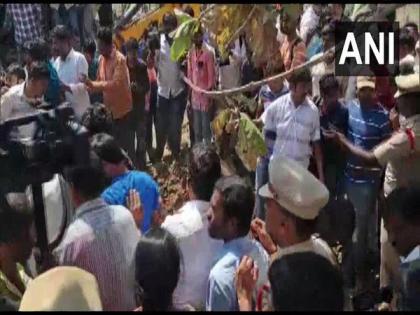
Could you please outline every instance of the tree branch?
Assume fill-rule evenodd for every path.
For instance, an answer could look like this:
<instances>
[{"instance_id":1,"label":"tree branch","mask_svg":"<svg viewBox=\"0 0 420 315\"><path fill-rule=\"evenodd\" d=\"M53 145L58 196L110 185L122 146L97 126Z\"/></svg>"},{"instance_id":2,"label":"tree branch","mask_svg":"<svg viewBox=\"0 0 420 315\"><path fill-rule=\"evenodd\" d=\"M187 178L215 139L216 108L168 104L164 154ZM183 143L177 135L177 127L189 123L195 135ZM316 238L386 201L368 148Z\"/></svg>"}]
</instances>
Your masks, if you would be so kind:
<instances>
[{"instance_id":1,"label":"tree branch","mask_svg":"<svg viewBox=\"0 0 420 315\"><path fill-rule=\"evenodd\" d=\"M213 4L208 7L208 8L201 12L201 13L198 19L200 22L204 17L204 16L210 12L212 10L213 10L216 5L217 4Z\"/></svg>"},{"instance_id":2,"label":"tree branch","mask_svg":"<svg viewBox=\"0 0 420 315\"><path fill-rule=\"evenodd\" d=\"M331 48L320 56L297 67L276 75L264 79L259 81L251 82L245 85L235 88L223 90L208 91L201 88L192 83L189 79L182 75L184 82L191 87L191 89L212 98L217 98L227 96L233 94L245 92L260 87L265 84L285 77L297 71L307 68L309 68L319 63L324 61L329 54L334 54L336 50L341 49L345 43L341 42L335 46ZM379 5L374 13L365 19L365 22L381 20L400 7L404 6L406 4L390 4L385 7ZM245 25L252 15L254 11L251 11L241 28ZM207 10L208 11L214 7L214 4L202 13L203 16ZM236 31L235 34L240 32Z\"/></svg>"},{"instance_id":3,"label":"tree branch","mask_svg":"<svg viewBox=\"0 0 420 315\"><path fill-rule=\"evenodd\" d=\"M251 82L243 86L235 88L223 90L215 91L208 91L201 88L192 83L189 79L184 76L182 77L185 83L191 87L195 91L203 94L210 97L216 97L225 96L238 93L249 91L268 83L290 75L295 72L306 68L311 67L325 60L326 56L330 53L334 53L335 46L322 55L295 68L293 68L287 71L267 78L259 81Z\"/></svg>"},{"instance_id":4,"label":"tree branch","mask_svg":"<svg viewBox=\"0 0 420 315\"><path fill-rule=\"evenodd\" d=\"M247 17L243 23L235 32L228 41L225 45L225 49L228 49L229 45L236 39L248 23L253 15L257 8L257 5L254 5L251 10Z\"/></svg>"}]
</instances>

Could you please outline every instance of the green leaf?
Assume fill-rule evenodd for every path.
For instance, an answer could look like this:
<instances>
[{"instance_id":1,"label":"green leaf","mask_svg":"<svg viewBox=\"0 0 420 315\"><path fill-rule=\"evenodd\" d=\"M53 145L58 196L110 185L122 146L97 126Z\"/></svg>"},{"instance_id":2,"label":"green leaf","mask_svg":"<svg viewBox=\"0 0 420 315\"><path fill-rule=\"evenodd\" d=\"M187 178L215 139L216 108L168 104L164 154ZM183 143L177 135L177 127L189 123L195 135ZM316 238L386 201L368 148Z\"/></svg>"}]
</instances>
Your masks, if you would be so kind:
<instances>
[{"instance_id":1,"label":"green leaf","mask_svg":"<svg viewBox=\"0 0 420 315\"><path fill-rule=\"evenodd\" d=\"M258 105L256 99L254 98L249 98L247 97L242 93L238 94L237 94L234 96L236 101L240 106L241 108L246 109L251 113L255 113L256 110Z\"/></svg>"},{"instance_id":2,"label":"green leaf","mask_svg":"<svg viewBox=\"0 0 420 315\"><path fill-rule=\"evenodd\" d=\"M174 11L176 18L177 16L178 25L180 25L189 20L194 19L191 16L186 13L182 11L177 8L175 8Z\"/></svg>"},{"instance_id":3,"label":"green leaf","mask_svg":"<svg viewBox=\"0 0 420 315\"><path fill-rule=\"evenodd\" d=\"M175 34L175 38L177 37L190 36L191 36L191 38L194 33L194 28L195 24L198 24L198 20L196 19L191 19L189 20L188 20L179 25L179 26L176 30Z\"/></svg>"},{"instance_id":4,"label":"green leaf","mask_svg":"<svg viewBox=\"0 0 420 315\"><path fill-rule=\"evenodd\" d=\"M172 62L178 61L187 53L191 46L193 37L196 27L200 22L196 19L190 18L182 23L175 31L173 36L174 40L171 49L171 53L170 53Z\"/></svg>"},{"instance_id":5,"label":"green leaf","mask_svg":"<svg viewBox=\"0 0 420 315\"><path fill-rule=\"evenodd\" d=\"M176 37L173 42L172 47L171 45L170 57L173 62L176 62L180 60L190 48L192 43L191 38L187 36L182 36L184 37Z\"/></svg>"},{"instance_id":6,"label":"green leaf","mask_svg":"<svg viewBox=\"0 0 420 315\"><path fill-rule=\"evenodd\" d=\"M211 125L212 125L212 129L214 133L216 138L221 137L223 133L223 131L227 123L229 122L231 114L231 110L228 109L224 109L226 110L223 110L216 116Z\"/></svg>"},{"instance_id":7,"label":"green leaf","mask_svg":"<svg viewBox=\"0 0 420 315\"><path fill-rule=\"evenodd\" d=\"M261 132L248 116L241 112L240 117L238 135L238 140L235 147L235 150L238 156L241 160L245 167L250 171L255 171L258 157L265 155L267 153L267 149Z\"/></svg>"}]
</instances>

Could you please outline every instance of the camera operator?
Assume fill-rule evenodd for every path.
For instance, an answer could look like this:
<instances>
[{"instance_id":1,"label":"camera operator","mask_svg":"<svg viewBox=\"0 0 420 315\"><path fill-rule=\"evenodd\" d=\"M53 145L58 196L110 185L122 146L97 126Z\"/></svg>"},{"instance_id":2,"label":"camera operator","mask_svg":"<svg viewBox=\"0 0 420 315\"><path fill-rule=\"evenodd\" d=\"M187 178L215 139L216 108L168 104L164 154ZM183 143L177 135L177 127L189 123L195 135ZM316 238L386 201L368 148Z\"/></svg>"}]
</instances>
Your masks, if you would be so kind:
<instances>
[{"instance_id":1,"label":"camera operator","mask_svg":"<svg viewBox=\"0 0 420 315\"><path fill-rule=\"evenodd\" d=\"M19 64L13 63L7 68L7 72L4 77L0 79L1 80L0 85L1 83L0 97L6 93L12 87L19 84L23 83L26 77L26 74L24 70Z\"/></svg>"},{"instance_id":2,"label":"camera operator","mask_svg":"<svg viewBox=\"0 0 420 315\"><path fill-rule=\"evenodd\" d=\"M50 77L50 73L46 62L33 61L28 73L28 78L24 83L11 87L7 93L2 98L0 104L0 121L3 122L9 119L20 117L40 112L38 106L43 102L43 97L47 90ZM48 238L51 241L60 231L66 209L72 209L71 203L65 198L68 196L67 189L64 182L57 173L51 180L42 185L43 194L45 202L45 208ZM32 137L35 131L36 123L29 124L17 127L13 131L17 131L13 136L19 139L25 140ZM27 190L28 195L31 190Z\"/></svg>"},{"instance_id":3,"label":"camera operator","mask_svg":"<svg viewBox=\"0 0 420 315\"><path fill-rule=\"evenodd\" d=\"M30 43L25 51L24 59L26 71L30 71L33 63L37 61L40 62L46 62L50 73L49 81L47 90L44 94L44 100L48 103L55 107L59 105L61 101L60 86L60 81L56 70L50 60L51 51L49 46L46 41L42 39L38 39Z\"/></svg>"},{"instance_id":4,"label":"camera operator","mask_svg":"<svg viewBox=\"0 0 420 315\"><path fill-rule=\"evenodd\" d=\"M50 72L46 63L44 62L34 62L28 74L28 77L26 81L10 88L8 92L2 96L0 103L0 122L4 122L8 119L15 118L31 114L37 113L39 109L37 107L42 103L44 95L46 92L48 87ZM19 137L31 137L34 132L34 124L29 124L18 128Z\"/></svg>"}]
</instances>

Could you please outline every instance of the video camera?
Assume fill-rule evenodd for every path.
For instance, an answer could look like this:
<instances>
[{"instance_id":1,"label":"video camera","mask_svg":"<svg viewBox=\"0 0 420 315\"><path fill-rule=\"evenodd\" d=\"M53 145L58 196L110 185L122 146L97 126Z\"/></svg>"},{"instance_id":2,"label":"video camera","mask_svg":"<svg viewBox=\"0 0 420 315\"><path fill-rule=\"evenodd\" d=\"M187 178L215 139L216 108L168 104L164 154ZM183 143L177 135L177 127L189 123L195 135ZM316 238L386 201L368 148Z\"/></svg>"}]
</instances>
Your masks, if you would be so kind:
<instances>
[{"instance_id":1,"label":"video camera","mask_svg":"<svg viewBox=\"0 0 420 315\"><path fill-rule=\"evenodd\" d=\"M37 113L7 120L0 124L0 187L7 192L24 190L28 185L41 184L50 180L55 173L62 173L65 167L72 166L89 162L89 143L87 130L74 120L74 111L67 102L54 109L45 110L49 105L40 106L43 110ZM35 132L32 138L22 138L19 134L19 128L35 123Z\"/></svg>"},{"instance_id":2,"label":"video camera","mask_svg":"<svg viewBox=\"0 0 420 315\"><path fill-rule=\"evenodd\" d=\"M4 208L8 207L5 195L10 192L23 192L31 184L38 243L42 256L47 253L49 247L46 228L42 184L51 180L55 174L64 172L65 168L79 165L88 164L90 160L90 148L88 131L74 119L74 111L69 103L64 103L53 110L47 103L39 106L39 112L16 118L10 119L0 123L0 203ZM25 128L31 130L31 137L24 137L24 133L20 132Z\"/></svg>"}]
</instances>

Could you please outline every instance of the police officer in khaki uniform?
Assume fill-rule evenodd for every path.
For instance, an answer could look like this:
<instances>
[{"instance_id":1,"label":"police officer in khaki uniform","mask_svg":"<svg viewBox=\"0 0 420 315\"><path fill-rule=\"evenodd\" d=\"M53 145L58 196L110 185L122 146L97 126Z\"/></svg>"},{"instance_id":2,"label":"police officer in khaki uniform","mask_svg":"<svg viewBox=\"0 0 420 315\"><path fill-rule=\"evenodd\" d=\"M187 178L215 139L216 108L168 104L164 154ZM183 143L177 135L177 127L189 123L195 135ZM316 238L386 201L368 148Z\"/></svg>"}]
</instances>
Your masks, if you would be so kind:
<instances>
[{"instance_id":1,"label":"police officer in khaki uniform","mask_svg":"<svg viewBox=\"0 0 420 315\"><path fill-rule=\"evenodd\" d=\"M420 75L417 73L396 77L396 82L398 90L395 96L397 103L397 110L399 114L400 129L393 134L391 138L377 146L373 151L367 152L360 148L354 146L348 141L344 135L334 131L329 131L326 135L336 140L344 150L358 157L368 165L375 166L375 165L386 166L384 186L384 194L386 198L394 189L401 187L407 187L415 185L420 185ZM400 259L395 250L387 240L386 232L382 223L381 234L381 260L380 283L381 287L392 286L394 290L399 291L401 286L401 276L399 270Z\"/></svg>"},{"instance_id":2,"label":"police officer in khaki uniform","mask_svg":"<svg viewBox=\"0 0 420 315\"><path fill-rule=\"evenodd\" d=\"M260 196L266 199L265 203L267 208L265 223L259 218L254 219L251 225L252 232L270 255L272 260L295 253L312 252L326 258L333 266L337 267L336 257L327 243L315 235L316 221L321 209L328 203L329 193L326 187L306 169L296 162L281 156L272 159L269 164L269 183L261 187L258 192ZM259 289L257 296L257 310L272 311L270 300L270 287L268 284ZM247 307L240 298L239 302L241 310L251 310L251 306ZM237 272L241 273L247 268L242 261ZM252 259L244 257L246 263L252 265ZM242 286L237 285L240 291Z\"/></svg>"},{"instance_id":3,"label":"police officer in khaki uniform","mask_svg":"<svg viewBox=\"0 0 420 315\"><path fill-rule=\"evenodd\" d=\"M326 187L307 170L296 162L287 158L279 156L272 159L269 164L269 183L259 189L259 193L261 197L266 198L267 211L266 216L265 230L274 243L273 249L269 251L273 258L279 257L298 252L313 252L327 258L333 265L337 265L336 259L331 249L326 242L314 235L316 224L316 220L322 208L327 204L329 197L329 193ZM261 242L262 233L256 233Z\"/></svg>"}]
</instances>

